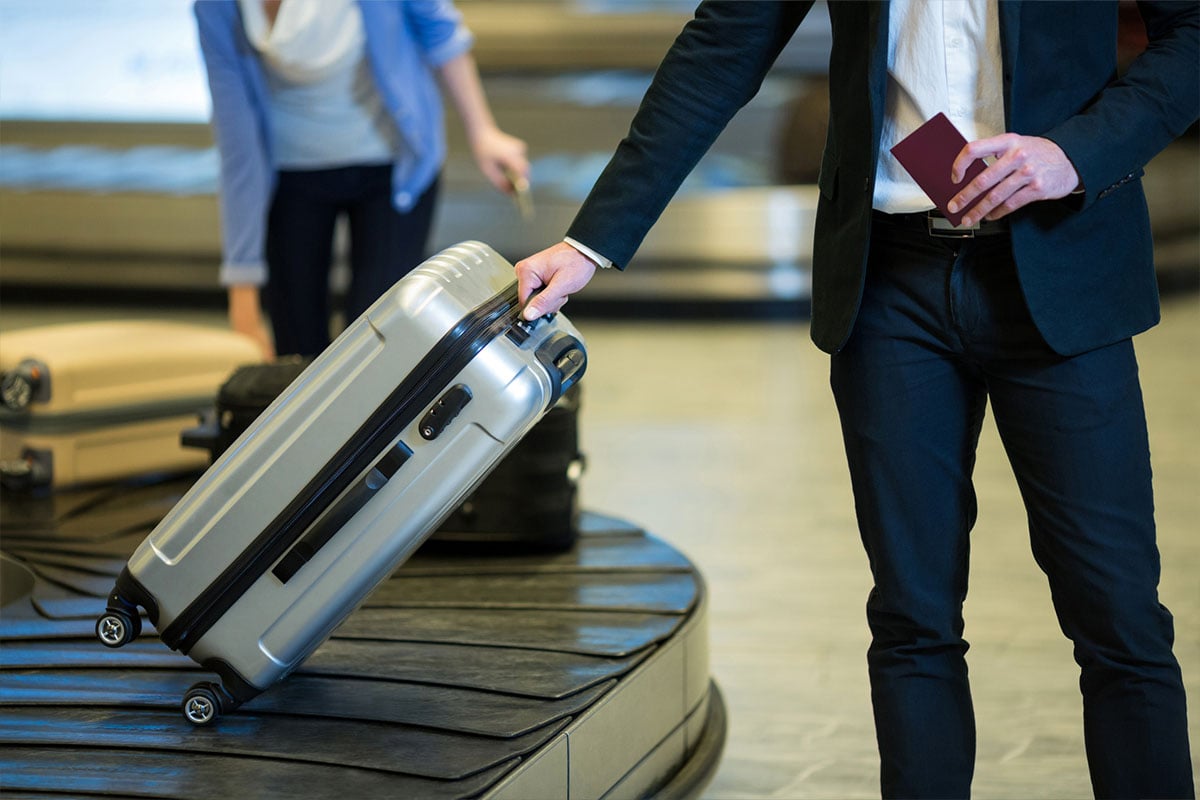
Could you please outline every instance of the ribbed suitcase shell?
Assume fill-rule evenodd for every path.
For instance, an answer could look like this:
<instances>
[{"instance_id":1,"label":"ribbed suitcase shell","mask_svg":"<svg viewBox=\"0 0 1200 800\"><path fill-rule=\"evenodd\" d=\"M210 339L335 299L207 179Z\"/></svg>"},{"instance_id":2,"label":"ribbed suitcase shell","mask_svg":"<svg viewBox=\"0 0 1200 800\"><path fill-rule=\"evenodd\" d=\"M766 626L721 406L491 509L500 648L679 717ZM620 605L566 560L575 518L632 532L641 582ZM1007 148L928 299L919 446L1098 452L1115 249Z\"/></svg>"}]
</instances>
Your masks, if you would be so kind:
<instances>
[{"instance_id":1,"label":"ribbed suitcase shell","mask_svg":"<svg viewBox=\"0 0 1200 800\"><path fill-rule=\"evenodd\" d=\"M469 241L434 256L396 284L309 366L218 459L135 551L110 600L110 611L129 601L144 606L165 642L221 675L224 689L240 704L298 666L369 593L401 563L582 373L586 360L580 335L562 315L509 329L471 345L467 322L481 305L507 295L509 322L517 315L513 268L486 245ZM445 351L449 341L478 351L454 374L437 374L411 419L392 421L404 427L377 452L356 458L353 476L343 461L349 444L363 439L364 420L378 418L400 387L422 383L414 377L431 352ZM420 430L436 403L465 385L471 398L431 441ZM295 510L317 485L326 496L334 485L337 498L313 511L302 526L279 522L304 517ZM323 530L328 540L303 560L306 536ZM264 532L275 529L284 544L264 544ZM206 602L221 612L198 615L197 606ZM260 552L251 568L244 563L255 548Z\"/></svg>"}]
</instances>

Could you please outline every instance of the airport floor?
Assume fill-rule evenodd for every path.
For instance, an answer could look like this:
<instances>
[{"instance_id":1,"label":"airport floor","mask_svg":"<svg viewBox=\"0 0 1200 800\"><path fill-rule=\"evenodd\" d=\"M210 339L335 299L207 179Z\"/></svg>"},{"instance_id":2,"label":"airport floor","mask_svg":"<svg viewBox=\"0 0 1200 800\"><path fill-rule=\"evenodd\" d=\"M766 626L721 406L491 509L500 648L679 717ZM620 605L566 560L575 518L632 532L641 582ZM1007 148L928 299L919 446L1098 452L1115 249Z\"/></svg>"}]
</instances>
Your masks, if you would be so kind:
<instances>
[{"instance_id":1,"label":"airport floor","mask_svg":"<svg viewBox=\"0 0 1200 800\"><path fill-rule=\"evenodd\" d=\"M700 568L709 589L711 668L729 711L729 732L721 767L703 796L709 800L786 800L878 797L877 763L864 657L868 638L863 608L870 581L855 526L840 437L827 381L828 359L811 345L804 322L611 320L577 319L589 343L590 364L583 395L581 442L588 460L582 486L584 506L634 521L681 550ZM1088 798L1092 796L1084 758L1077 676L1069 644L1058 630L1043 577L1030 556L1022 506L998 438L989 420L981 440L976 476L980 513L972 541L972 580L966 611L969 662L979 730L974 798ZM1175 614L1177 646L1194 709L1200 701L1200 491L1200 303L1194 293L1165 299L1162 324L1137 340L1155 464L1156 500L1163 565L1161 599ZM0 308L0 330L68 319L162 315L153 310L5 305ZM182 311L170 316L221 325L217 311ZM1200 712L1192 713L1193 765L1200 766Z\"/></svg>"}]
</instances>

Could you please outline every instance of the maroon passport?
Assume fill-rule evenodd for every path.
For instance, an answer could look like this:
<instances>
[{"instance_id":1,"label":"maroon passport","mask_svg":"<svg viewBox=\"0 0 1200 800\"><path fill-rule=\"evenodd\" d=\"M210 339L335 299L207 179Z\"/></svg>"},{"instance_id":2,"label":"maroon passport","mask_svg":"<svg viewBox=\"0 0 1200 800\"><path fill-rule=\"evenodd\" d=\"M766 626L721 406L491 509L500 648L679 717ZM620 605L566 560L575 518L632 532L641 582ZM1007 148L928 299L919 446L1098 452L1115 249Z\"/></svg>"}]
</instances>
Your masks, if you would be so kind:
<instances>
[{"instance_id":1,"label":"maroon passport","mask_svg":"<svg viewBox=\"0 0 1200 800\"><path fill-rule=\"evenodd\" d=\"M963 181L957 184L951 181L952 164L960 151L967 143L965 139L944 114L940 112L890 149L892 153L946 218L956 226L960 224L963 214L978 202L982 195L955 214L948 211L947 204L963 186L985 169L984 161L976 159L967 169Z\"/></svg>"}]
</instances>

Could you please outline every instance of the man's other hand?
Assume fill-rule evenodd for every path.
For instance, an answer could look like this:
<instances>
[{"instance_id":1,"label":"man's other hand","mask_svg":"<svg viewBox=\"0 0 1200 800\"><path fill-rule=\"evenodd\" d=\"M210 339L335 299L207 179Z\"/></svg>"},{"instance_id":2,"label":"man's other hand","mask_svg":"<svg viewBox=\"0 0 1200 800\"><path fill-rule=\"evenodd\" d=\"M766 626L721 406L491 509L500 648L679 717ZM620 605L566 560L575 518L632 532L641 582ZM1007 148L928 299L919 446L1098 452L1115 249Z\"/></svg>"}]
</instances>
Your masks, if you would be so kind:
<instances>
[{"instance_id":1,"label":"man's other hand","mask_svg":"<svg viewBox=\"0 0 1200 800\"><path fill-rule=\"evenodd\" d=\"M960 152L952 166L952 180L956 183L962 180L967 167L977 159L993 157L992 163L953 198L948 207L952 213L966 207L978 196L983 199L962 218L963 226L972 226L982 219L996 220L1032 202L1065 197L1079 186L1080 179L1073 165L1058 145L1049 139L1006 133L1001 135L970 142Z\"/></svg>"}]
</instances>

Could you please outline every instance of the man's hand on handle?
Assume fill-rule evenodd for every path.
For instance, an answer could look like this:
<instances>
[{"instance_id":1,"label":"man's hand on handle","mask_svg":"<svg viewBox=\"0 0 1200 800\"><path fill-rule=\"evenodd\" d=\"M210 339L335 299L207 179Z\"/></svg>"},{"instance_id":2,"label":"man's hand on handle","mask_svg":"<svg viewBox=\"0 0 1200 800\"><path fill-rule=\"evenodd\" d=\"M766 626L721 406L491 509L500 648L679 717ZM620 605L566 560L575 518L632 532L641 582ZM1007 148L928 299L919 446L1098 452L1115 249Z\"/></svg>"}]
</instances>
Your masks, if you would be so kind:
<instances>
[{"instance_id":1,"label":"man's hand on handle","mask_svg":"<svg viewBox=\"0 0 1200 800\"><path fill-rule=\"evenodd\" d=\"M560 242L518 262L515 266L518 281L519 301L526 304L523 313L525 319L532 320L549 313L557 312L568 300L569 295L582 289L591 279L597 268L594 262L566 242Z\"/></svg>"}]
</instances>

